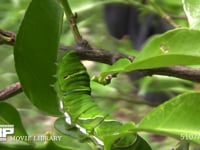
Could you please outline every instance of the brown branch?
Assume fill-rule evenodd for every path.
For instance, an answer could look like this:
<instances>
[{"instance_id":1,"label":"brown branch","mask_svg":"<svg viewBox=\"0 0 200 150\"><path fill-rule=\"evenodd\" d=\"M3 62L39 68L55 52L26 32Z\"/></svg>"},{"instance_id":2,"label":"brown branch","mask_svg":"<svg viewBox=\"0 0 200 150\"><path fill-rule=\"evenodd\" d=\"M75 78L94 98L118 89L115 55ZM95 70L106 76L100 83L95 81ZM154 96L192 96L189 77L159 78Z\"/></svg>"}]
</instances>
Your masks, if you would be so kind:
<instances>
[{"instance_id":1,"label":"brown branch","mask_svg":"<svg viewBox=\"0 0 200 150\"><path fill-rule=\"evenodd\" d=\"M138 70L137 73L139 77L157 75L164 75L168 76L175 77L192 81L196 82L200 82L200 69L196 69L182 66L171 66L173 67L168 67L156 68L152 69ZM72 49L76 50L79 57L83 60L90 60L99 62L111 65L119 59L122 58L127 58L131 60L135 59L134 58L134 57L127 56L122 54L115 51L108 51L100 49L96 49L90 50L86 49L82 50L81 49L80 47L73 46L75 47L67 47L63 46L59 48L64 51Z\"/></svg>"},{"instance_id":2,"label":"brown branch","mask_svg":"<svg viewBox=\"0 0 200 150\"><path fill-rule=\"evenodd\" d=\"M171 67L167 67L151 69L141 70L139 71L144 75L142 76L151 75L156 75L154 74L161 75L170 76L179 78L188 80L196 82L200 82L200 69L196 69L187 67L179 66L173 66Z\"/></svg>"},{"instance_id":3,"label":"brown branch","mask_svg":"<svg viewBox=\"0 0 200 150\"><path fill-rule=\"evenodd\" d=\"M5 44L10 45L14 45L16 36L15 33L13 33L9 31L7 31L0 29L0 45Z\"/></svg>"},{"instance_id":4,"label":"brown branch","mask_svg":"<svg viewBox=\"0 0 200 150\"><path fill-rule=\"evenodd\" d=\"M81 60L89 60L103 63L111 65L119 59L123 58L127 58L132 60L135 58L117 52L115 51L110 51L101 49L93 48L91 49L86 47L82 47L77 45L75 46L60 46L60 51L74 50L76 51ZM137 73L139 73L141 77L144 76L159 75L163 75L175 77L192 81L196 82L200 82L200 69L195 69L187 67L179 66L174 66L170 67L156 68L152 69L138 70ZM0 30L0 44L14 45L15 40L15 36L16 37L14 33L2 30ZM1 100L2 95L1 93L0 98ZM20 83L19 86L20 88Z\"/></svg>"},{"instance_id":5,"label":"brown branch","mask_svg":"<svg viewBox=\"0 0 200 150\"><path fill-rule=\"evenodd\" d=\"M22 92L22 90L20 82L17 82L7 87L1 91L0 92L0 101L6 100L7 99L15 95L17 95L17 94Z\"/></svg>"},{"instance_id":6,"label":"brown branch","mask_svg":"<svg viewBox=\"0 0 200 150\"><path fill-rule=\"evenodd\" d=\"M63 51L74 50L76 51L78 56L79 56L81 60L87 60L94 61L111 65L117 61L118 60L122 58L126 58L132 60L135 58L133 56L129 56L119 53L115 51L110 51L101 49L93 48L92 50L89 48L85 48L85 47L83 48L79 46L60 46L60 50Z\"/></svg>"}]
</instances>

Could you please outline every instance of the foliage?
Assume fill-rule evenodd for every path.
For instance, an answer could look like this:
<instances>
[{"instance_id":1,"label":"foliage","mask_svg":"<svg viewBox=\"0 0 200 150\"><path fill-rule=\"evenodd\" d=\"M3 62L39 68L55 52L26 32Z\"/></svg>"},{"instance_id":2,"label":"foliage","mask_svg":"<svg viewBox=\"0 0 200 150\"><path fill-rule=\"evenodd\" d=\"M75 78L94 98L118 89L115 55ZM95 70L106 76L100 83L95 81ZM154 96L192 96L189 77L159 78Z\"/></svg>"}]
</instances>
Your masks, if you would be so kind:
<instances>
[{"instance_id":1,"label":"foliage","mask_svg":"<svg viewBox=\"0 0 200 150\"><path fill-rule=\"evenodd\" d=\"M14 145L7 143L0 143L0 149L59 149L98 149L113 150L124 149L128 150L141 149L149 150L154 149L139 132L149 132L176 138L178 140L200 144L199 132L200 134L198 115L200 111L198 106L200 97L200 93L193 90L195 89L186 90L181 94L156 107L150 112L145 115L138 123L131 121L124 123L119 121L99 106L91 95L91 89L90 85L95 86L90 80L88 72L81 62L74 51L68 51L64 54L59 52L59 41L63 42L69 38L68 44L72 42L71 38L72 34L68 34L68 30L73 29L74 25L70 20L76 18L71 12L71 10L77 10L81 22L78 27L81 28L81 25L91 27L90 31L94 31L93 35L85 35L89 39L97 39L101 35L103 40L113 43L114 39L105 40L102 32L95 33L92 21L96 17L88 17L90 10L95 10L98 6L102 6L107 1L102 1L88 0L80 3L76 1L70 1L70 8L67 0L32 0L27 8L25 15L18 31L14 48L14 59L16 71L24 92L32 104L47 115L52 116L56 116L56 120L53 125L54 129L53 133L46 133L47 138L53 135L62 136L61 141L56 141L50 140L45 143L38 144L33 141L26 143L22 141ZM199 66L199 44L198 40L200 35L198 14L199 2L190 0L176 1L172 1L160 3L155 0L151 0L148 6L142 6L138 1L127 1L127 3L133 3L145 11L156 12L163 17L166 15L165 10L175 13L184 13L178 10L172 8L183 7L189 23L189 27L185 27L185 23L177 22L171 19L167 21L180 26L184 26L153 37L146 43L141 52L137 54L133 62L127 59L121 59L111 66L101 71L100 75L101 79L105 79L109 75L115 75L121 73L169 66L182 65L190 67ZM15 124L15 135L26 136L28 135L24 127L17 109L8 103L0 102L0 124ZM63 24L63 9L68 20L71 24ZM122 45L118 50L129 48L129 44ZM98 45L99 40L90 42ZM75 38L78 34L73 30ZM182 145L178 149L187 147ZM61 36L61 30L63 26L63 33ZM161 4L166 7L158 7ZM7 116L9 113L13 114ZM107 93L107 87L105 87Z\"/></svg>"},{"instance_id":2,"label":"foliage","mask_svg":"<svg viewBox=\"0 0 200 150\"><path fill-rule=\"evenodd\" d=\"M35 105L43 110L47 109L47 112L54 114L60 114L57 108L51 106L57 105L57 101L54 100L57 99L52 86L55 82L56 78L52 76L56 73L56 68L55 61L56 63L58 44L61 31L62 17L62 11L60 7L56 1L51 1L47 0L47 2L32 1L26 12L26 14L22 23L18 34L14 51L16 71L17 71L20 81L23 87L30 87L23 89L28 97ZM35 81L40 79L40 87ZM51 105L42 105L45 103L49 103ZM46 59L44 64L44 58ZM40 24L37 23L40 22Z\"/></svg>"}]
</instances>

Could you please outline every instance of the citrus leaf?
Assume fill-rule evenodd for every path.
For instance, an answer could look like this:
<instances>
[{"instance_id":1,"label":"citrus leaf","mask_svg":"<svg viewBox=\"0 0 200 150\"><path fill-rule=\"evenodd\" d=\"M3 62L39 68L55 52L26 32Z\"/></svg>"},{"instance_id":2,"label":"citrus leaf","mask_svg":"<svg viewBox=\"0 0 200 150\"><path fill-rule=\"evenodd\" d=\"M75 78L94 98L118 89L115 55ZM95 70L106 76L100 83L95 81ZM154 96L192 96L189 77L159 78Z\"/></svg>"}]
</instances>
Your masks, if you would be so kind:
<instances>
[{"instance_id":1,"label":"citrus leaf","mask_svg":"<svg viewBox=\"0 0 200 150\"><path fill-rule=\"evenodd\" d=\"M96 135L104 144L104 149L106 150L110 150L113 145L117 146L115 147L120 147L121 149L125 147L130 147L136 141L137 137L136 133L132 130L135 128L135 124L132 122L128 122L124 124L121 123L117 121L111 120L106 120L103 122L98 126L94 129ZM121 142L117 140L121 139Z\"/></svg>"},{"instance_id":2,"label":"citrus leaf","mask_svg":"<svg viewBox=\"0 0 200 150\"><path fill-rule=\"evenodd\" d=\"M122 147L118 148L112 148L112 150L152 150L148 143L142 138L139 136L137 136L137 139L134 143L134 144L129 147L121 148Z\"/></svg>"},{"instance_id":3,"label":"citrus leaf","mask_svg":"<svg viewBox=\"0 0 200 150\"><path fill-rule=\"evenodd\" d=\"M162 104L156 108L144 117L141 121L136 129L136 130L143 131L151 132L161 134L168 136L173 136L182 140L187 140L195 142L200 144L200 137L199 139L200 127L199 129L200 123L199 117L200 111L199 103L200 97L200 93L198 92L188 92L190 93L183 94L172 99Z\"/></svg>"},{"instance_id":4,"label":"citrus leaf","mask_svg":"<svg viewBox=\"0 0 200 150\"><path fill-rule=\"evenodd\" d=\"M162 67L168 66L179 65L199 65L200 63L200 44L198 39L200 38L200 31L196 30L188 29L175 29L177 30L172 30L166 33L151 39L146 45L140 54L136 58L131 65L128 65L125 69L125 71L128 71L142 69L146 69Z\"/></svg>"},{"instance_id":5,"label":"citrus leaf","mask_svg":"<svg viewBox=\"0 0 200 150\"><path fill-rule=\"evenodd\" d=\"M131 61L129 59L123 58L124 59L120 59L116 62L110 67L109 68L107 71L101 73L101 75L100 75L102 79L105 79L107 75L111 74L120 73L118 72L123 72L125 67L131 64Z\"/></svg>"},{"instance_id":6,"label":"citrus leaf","mask_svg":"<svg viewBox=\"0 0 200 150\"><path fill-rule=\"evenodd\" d=\"M77 128L73 128L67 129L66 122L64 117L61 118L58 118L54 123L55 132L54 135L62 137L60 141L54 141L54 144L59 146L62 147L74 149L79 150L91 150L91 148L88 143L89 143L87 139L89 138L87 136L82 134ZM66 142L66 141L70 141L71 142Z\"/></svg>"},{"instance_id":7,"label":"citrus leaf","mask_svg":"<svg viewBox=\"0 0 200 150\"><path fill-rule=\"evenodd\" d=\"M53 76L56 74L56 66L57 52L62 21L63 12L57 0L32 0L27 10L24 18L17 35L16 42L14 50L14 54L16 70L24 91L33 104L43 111L53 115L58 115L59 113L57 101L57 95L53 87L53 85L57 79Z\"/></svg>"},{"instance_id":8,"label":"citrus leaf","mask_svg":"<svg viewBox=\"0 0 200 150\"><path fill-rule=\"evenodd\" d=\"M13 137L14 135L17 136L28 136L25 129L24 128L22 123L21 120L20 116L17 110L11 105L7 103L3 102L1 102L0 105L0 124L3 125L14 125L14 132Z\"/></svg>"},{"instance_id":9,"label":"citrus leaf","mask_svg":"<svg viewBox=\"0 0 200 150\"><path fill-rule=\"evenodd\" d=\"M143 49L140 54L138 54L136 58L131 62L127 59L121 59L119 60L110 67L109 67L107 71L101 73L101 78L104 79L107 75L117 73L135 71L133 70L138 70L156 68L163 67L179 65L199 65L200 63L200 43L198 39L200 39L200 32L199 30L187 29L175 29L158 36L156 36L149 40Z\"/></svg>"}]
</instances>

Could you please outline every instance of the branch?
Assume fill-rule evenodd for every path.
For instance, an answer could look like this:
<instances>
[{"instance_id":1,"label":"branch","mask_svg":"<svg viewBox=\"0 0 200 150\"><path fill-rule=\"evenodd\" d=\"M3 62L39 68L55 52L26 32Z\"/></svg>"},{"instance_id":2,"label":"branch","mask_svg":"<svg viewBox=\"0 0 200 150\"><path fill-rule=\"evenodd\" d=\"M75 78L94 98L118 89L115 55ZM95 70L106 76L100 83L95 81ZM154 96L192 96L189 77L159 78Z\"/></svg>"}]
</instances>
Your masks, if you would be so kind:
<instances>
[{"instance_id":1,"label":"branch","mask_svg":"<svg viewBox=\"0 0 200 150\"><path fill-rule=\"evenodd\" d=\"M144 75L142 76L151 75L149 76L157 74L158 75L163 75L175 77L188 80L196 82L200 82L200 69L196 69L187 67L179 66L173 66L171 67L167 67L151 69L141 70L139 71Z\"/></svg>"},{"instance_id":2,"label":"branch","mask_svg":"<svg viewBox=\"0 0 200 150\"><path fill-rule=\"evenodd\" d=\"M100 49L98 49L94 48L93 50L87 49L83 49L80 47L74 46L70 47L66 46L62 46L59 48L63 51L72 50L72 49L76 50L77 53L81 60L88 60L95 61L111 65L117 61L118 59L125 58L132 60L135 58L131 56L124 55L115 51L111 51ZM200 82L200 69L196 69L182 66L173 66L171 67L166 67L150 69L140 70L135 71L138 75L139 77L157 75L164 75L168 76L175 77L192 81L196 82Z\"/></svg>"},{"instance_id":3,"label":"branch","mask_svg":"<svg viewBox=\"0 0 200 150\"><path fill-rule=\"evenodd\" d=\"M22 90L20 82L17 82L7 87L1 91L0 92L0 101L6 100L7 99L15 95L17 95L17 94L22 92Z\"/></svg>"},{"instance_id":4,"label":"branch","mask_svg":"<svg viewBox=\"0 0 200 150\"><path fill-rule=\"evenodd\" d=\"M12 45L14 45L16 36L15 33L13 33L9 31L7 31L0 29L0 45L5 44L14 46Z\"/></svg>"},{"instance_id":5,"label":"branch","mask_svg":"<svg viewBox=\"0 0 200 150\"><path fill-rule=\"evenodd\" d=\"M81 60L87 60L94 61L111 65L117 61L118 60L122 58L126 58L132 60L135 58L133 56L129 56L119 53L115 51L110 51L102 49L93 48L93 49L77 46L60 46L60 50L62 51L75 50L77 54Z\"/></svg>"},{"instance_id":6,"label":"branch","mask_svg":"<svg viewBox=\"0 0 200 150\"><path fill-rule=\"evenodd\" d=\"M74 50L76 51L81 60L89 60L103 63L111 65L117 61L119 59L123 58L127 58L133 60L134 58L133 56L129 56L119 53L115 51L111 51L95 48L90 49L90 47L82 47L78 45L74 45L76 46L60 46L60 51ZM157 75L163 75L175 77L192 81L196 82L200 82L200 69L195 69L187 67L179 66L171 66L173 67L168 67L149 69L135 71L139 74L140 77L146 76ZM16 37L14 33L8 31L0 30L0 45L5 44L13 46L15 42L15 37ZM1 91L0 100L4 97L4 93L2 97L2 93ZM18 89L22 88L20 86L22 85L18 84Z\"/></svg>"},{"instance_id":7,"label":"branch","mask_svg":"<svg viewBox=\"0 0 200 150\"><path fill-rule=\"evenodd\" d=\"M113 50L114 51L110 51L96 48L91 49L86 47L82 47L77 45L73 46L60 46L60 50L62 51L75 50L82 61L83 60L89 60L103 63L111 65L117 61L119 59L123 58L127 58L131 60L135 59L134 58L133 56L128 56L117 52ZM153 75L157 74L158 75L165 75L180 78L196 82L200 82L200 69L195 69L187 67L179 66L174 66L170 67L157 68L151 69L140 70L136 71L139 72L141 76ZM0 44L14 45L15 39L15 34L11 32L3 30L0 30Z\"/></svg>"},{"instance_id":8,"label":"branch","mask_svg":"<svg viewBox=\"0 0 200 150\"><path fill-rule=\"evenodd\" d=\"M77 26L77 22L76 24L78 16L76 12L74 15L69 5L68 0L60 0L61 3L63 7L68 21L72 31L74 37L74 41L75 40L77 45L80 46L92 49L93 48L89 45L88 41L84 40L81 35Z\"/></svg>"}]
</instances>

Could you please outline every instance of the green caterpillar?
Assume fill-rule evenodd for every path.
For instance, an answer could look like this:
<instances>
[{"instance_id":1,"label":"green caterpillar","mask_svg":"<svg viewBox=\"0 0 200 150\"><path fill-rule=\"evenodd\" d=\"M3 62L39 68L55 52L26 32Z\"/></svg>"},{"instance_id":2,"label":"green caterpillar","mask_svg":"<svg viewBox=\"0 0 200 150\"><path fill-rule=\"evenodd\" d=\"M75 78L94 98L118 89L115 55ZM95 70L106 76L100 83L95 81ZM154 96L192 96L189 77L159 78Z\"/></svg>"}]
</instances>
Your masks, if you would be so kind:
<instances>
[{"instance_id":1,"label":"green caterpillar","mask_svg":"<svg viewBox=\"0 0 200 150\"><path fill-rule=\"evenodd\" d=\"M67 124L73 127L77 127L82 133L88 136L97 143L104 146L106 149L111 150L112 145L104 143L107 139L105 138L113 138L113 143L118 139L122 137L126 137L126 141L131 140L128 145L132 144L134 138L135 140L135 135L128 130L130 127L133 128L133 125L129 123L127 126L119 122L109 118L108 114L100 109L94 101L91 96L90 79L85 67L83 65L74 51L68 51L62 58L59 64L57 74L58 78L57 85L59 90L58 91L59 96L61 99L60 103L60 107L64 113L65 119ZM131 133L131 137L130 134ZM128 136L128 140L127 139Z\"/></svg>"},{"instance_id":2,"label":"green caterpillar","mask_svg":"<svg viewBox=\"0 0 200 150\"><path fill-rule=\"evenodd\" d=\"M69 51L63 56L59 65L58 74L58 80L59 94L61 97L61 107L64 112L65 118L66 116L66 121L69 125L78 127L84 134L93 132L93 129L101 123L108 115L100 109L92 99L90 93L91 95L90 83L90 79L85 67L82 64L74 51Z\"/></svg>"}]
</instances>

